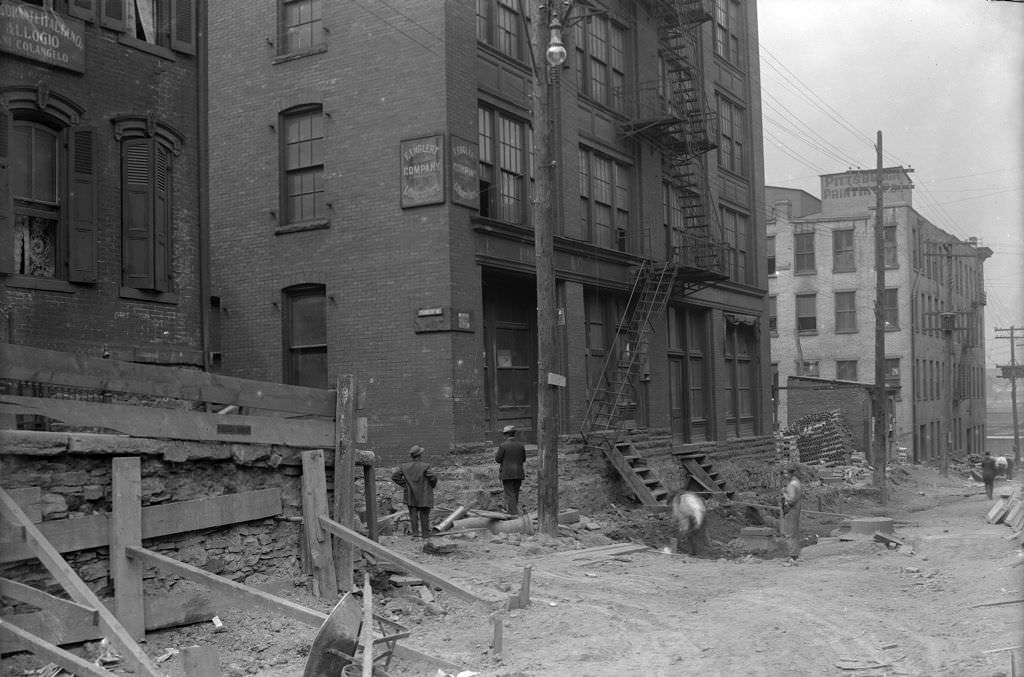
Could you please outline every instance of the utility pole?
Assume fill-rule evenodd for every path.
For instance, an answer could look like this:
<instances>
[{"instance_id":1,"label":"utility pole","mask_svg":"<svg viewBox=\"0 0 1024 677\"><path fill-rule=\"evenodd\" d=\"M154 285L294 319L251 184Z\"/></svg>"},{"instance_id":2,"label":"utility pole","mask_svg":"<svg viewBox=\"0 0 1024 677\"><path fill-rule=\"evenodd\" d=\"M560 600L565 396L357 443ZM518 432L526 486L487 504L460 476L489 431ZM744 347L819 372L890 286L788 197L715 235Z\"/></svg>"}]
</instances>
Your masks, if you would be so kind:
<instances>
[{"instance_id":1,"label":"utility pole","mask_svg":"<svg viewBox=\"0 0 1024 677\"><path fill-rule=\"evenodd\" d=\"M996 332L1009 332L1009 336L997 336L996 339L1008 339L1010 342L1010 348L1011 362L1009 372L1009 376L1011 383L1011 395L1012 421L1014 433L1014 443L1013 447L1014 457L1014 468L1015 472L1019 468L1020 460L1020 438L1017 403L1017 394L1016 381L1018 373L1018 368L1015 356L1015 351L1016 331L1020 330L1024 331L1024 328L1012 326L1010 328L1002 329L997 328ZM1005 378L1006 368L1002 367Z\"/></svg>"},{"instance_id":2,"label":"utility pole","mask_svg":"<svg viewBox=\"0 0 1024 677\"><path fill-rule=\"evenodd\" d=\"M874 436L874 450L872 461L874 465L873 484L879 491L879 498L882 505L887 504L886 471L886 440L888 424L887 406L887 396L885 378L885 335L884 312L885 278L883 215L884 202L882 132L878 130L876 147L877 159L876 181L875 246L876 293L875 306L875 341Z\"/></svg>"},{"instance_id":3,"label":"utility pole","mask_svg":"<svg viewBox=\"0 0 1024 677\"><path fill-rule=\"evenodd\" d=\"M564 377L558 375L558 355L556 347L556 279L554 264L554 230L560 209L557 189L560 170L560 70L566 58L566 52L561 37L561 16L553 0L536 7L531 23L531 46L534 68L533 95L533 114L534 138L541 164L537 167L531 213L534 230L537 319L537 403L536 423L538 452L538 528L543 533L556 537L558 530L558 427L556 416L558 385L564 385Z\"/></svg>"},{"instance_id":4,"label":"utility pole","mask_svg":"<svg viewBox=\"0 0 1024 677\"><path fill-rule=\"evenodd\" d=\"M945 424L946 439L942 449L940 464L940 472L943 477L948 476L950 458L952 453L954 432L954 411L953 402L955 390L954 385L955 372L954 367L953 339L957 316L953 309L953 267L952 244L947 242L944 246L946 253L946 310L941 315L941 329L943 333L945 343L946 375L945 403L946 407Z\"/></svg>"}]
</instances>

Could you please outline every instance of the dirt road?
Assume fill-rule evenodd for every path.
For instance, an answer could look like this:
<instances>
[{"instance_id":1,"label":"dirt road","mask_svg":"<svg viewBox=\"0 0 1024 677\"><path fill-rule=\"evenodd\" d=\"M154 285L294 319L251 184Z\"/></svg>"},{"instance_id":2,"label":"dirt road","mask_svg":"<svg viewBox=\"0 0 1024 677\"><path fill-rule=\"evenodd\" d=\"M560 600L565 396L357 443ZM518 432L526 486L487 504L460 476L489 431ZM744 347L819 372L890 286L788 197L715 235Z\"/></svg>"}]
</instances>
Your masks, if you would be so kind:
<instances>
[{"instance_id":1,"label":"dirt road","mask_svg":"<svg viewBox=\"0 0 1024 677\"><path fill-rule=\"evenodd\" d=\"M487 677L608 676L849 676L990 677L1011 674L1011 651L992 651L1024 644L1024 557L1008 526L984 523L990 504L980 486L956 474L944 479L928 468L905 469L886 509L851 497L846 508L854 514L887 514L897 520L895 536L907 544L896 551L872 540L842 541L828 536L803 551L798 567L782 567L781 560L750 557L716 558L728 548L720 541L709 558L666 554L657 549L670 537L665 519L636 510L604 515L575 539L505 534L458 541L455 553L441 557L424 555L408 537L392 537L383 543L470 587L507 594L518 590L526 566L532 567L531 606L507 612L503 625L503 652L499 655L490 646L494 631L487 613L437 591L434 603L394 589L375 596L375 610L407 626L413 635L402 643ZM150 634L147 649L152 655L194 644L216 645L225 674L300 677L314 630L250 608L222 613L227 632L213 633L204 625ZM640 534L651 549L626 555L579 560L568 549L598 546L623 533ZM394 677L435 676L438 669L395 661L389 671ZM326 610L298 587L285 593L294 600ZM807 519L804 532L826 533L832 527ZM3 675L23 675L26 663L8 663ZM178 658L161 664L171 674L182 674ZM1017 675L1024 674L1024 653L1017 651Z\"/></svg>"}]
</instances>

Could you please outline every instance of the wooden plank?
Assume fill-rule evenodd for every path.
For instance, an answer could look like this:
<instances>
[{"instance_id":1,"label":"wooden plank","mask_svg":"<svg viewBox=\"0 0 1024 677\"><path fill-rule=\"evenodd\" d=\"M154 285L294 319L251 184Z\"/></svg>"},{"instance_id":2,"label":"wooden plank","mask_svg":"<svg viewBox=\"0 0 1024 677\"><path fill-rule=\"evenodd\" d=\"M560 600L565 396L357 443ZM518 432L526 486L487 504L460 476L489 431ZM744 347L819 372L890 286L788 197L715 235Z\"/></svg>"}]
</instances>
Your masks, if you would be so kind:
<instances>
[{"instance_id":1,"label":"wooden plank","mask_svg":"<svg viewBox=\"0 0 1024 677\"><path fill-rule=\"evenodd\" d=\"M714 479L709 475L699 463L695 460L687 458L683 460L684 467L688 470L692 477L696 480L711 493L716 494L723 494L724 492Z\"/></svg>"},{"instance_id":2,"label":"wooden plank","mask_svg":"<svg viewBox=\"0 0 1024 677\"><path fill-rule=\"evenodd\" d=\"M287 600L217 575L150 550L133 546L126 546L128 557L137 558L144 564L207 586L214 590L245 602L256 604L313 627L319 627L326 620L327 615Z\"/></svg>"},{"instance_id":3,"label":"wooden plank","mask_svg":"<svg viewBox=\"0 0 1024 677\"><path fill-rule=\"evenodd\" d=\"M356 547L379 558L389 560L403 570L421 577L432 584L445 590L466 601L491 605L498 601L485 599L468 589L401 555L378 544L355 531L322 516L320 520L324 528L339 538L350 543Z\"/></svg>"},{"instance_id":4,"label":"wooden plank","mask_svg":"<svg viewBox=\"0 0 1024 677\"><path fill-rule=\"evenodd\" d=\"M98 615L95 609L77 603L73 601L60 598L28 585L6 578L0 578L0 595L32 606L44 611L50 611L56 615L65 614L78 614L77 622L84 622L90 625L98 625Z\"/></svg>"},{"instance_id":5,"label":"wooden plank","mask_svg":"<svg viewBox=\"0 0 1024 677\"><path fill-rule=\"evenodd\" d=\"M36 588L5 578L0 578L0 596L19 601L41 609L35 612L6 615L2 619L46 641L58 645L98 639L102 635L98 623L98 614L96 610L74 602L54 596ZM0 654L15 652L23 648L9 638L0 637Z\"/></svg>"},{"instance_id":6,"label":"wooden plank","mask_svg":"<svg viewBox=\"0 0 1024 677\"><path fill-rule=\"evenodd\" d=\"M331 535L323 530L317 518L328 514L328 505L326 485L326 474L323 449L302 452L302 494L303 526L309 551L314 595L321 599L335 599L338 595L338 583L336 575Z\"/></svg>"},{"instance_id":7,"label":"wooden plank","mask_svg":"<svg viewBox=\"0 0 1024 677\"><path fill-rule=\"evenodd\" d=\"M239 405L253 408L329 417L334 415L335 399L333 391L231 377L195 370L140 364L109 359L93 358L61 352L0 343L0 377L117 392L141 394L197 401Z\"/></svg>"},{"instance_id":8,"label":"wooden plank","mask_svg":"<svg viewBox=\"0 0 1024 677\"><path fill-rule=\"evenodd\" d=\"M22 488L10 488L7 490L12 499L18 504L33 523L39 523L42 519L42 503L41 499L42 493L40 487L26 487ZM14 526L2 516L0 516L0 528L9 527Z\"/></svg>"},{"instance_id":9,"label":"wooden plank","mask_svg":"<svg viewBox=\"0 0 1024 677\"><path fill-rule=\"evenodd\" d=\"M60 583L73 599L79 603L96 609L99 614L100 625L107 637L121 653L125 661L139 672L148 677L157 677L160 673L156 665L135 642L116 618L49 543L42 534L4 490L0 488L0 511L7 516L10 521L18 523L24 528L27 541L35 554L55 579Z\"/></svg>"},{"instance_id":10,"label":"wooden plank","mask_svg":"<svg viewBox=\"0 0 1024 677\"><path fill-rule=\"evenodd\" d=\"M1010 506L1010 501L1004 498L1002 498L993 505L986 517L986 522L990 524L998 524L1005 516L1009 510Z\"/></svg>"},{"instance_id":11,"label":"wooden plank","mask_svg":"<svg viewBox=\"0 0 1024 677\"><path fill-rule=\"evenodd\" d=\"M66 651L40 638L34 634L16 626L0 618L0 640L5 639L45 660L56 664L71 674L81 677L112 677L112 673L76 655Z\"/></svg>"},{"instance_id":12,"label":"wooden plank","mask_svg":"<svg viewBox=\"0 0 1024 677\"><path fill-rule=\"evenodd\" d=\"M220 659L218 649L213 646L208 645L204 646L193 646L185 647L181 651L183 671L186 677L220 677L222 673L220 667Z\"/></svg>"},{"instance_id":13,"label":"wooden plank","mask_svg":"<svg viewBox=\"0 0 1024 677\"><path fill-rule=\"evenodd\" d=\"M354 525L354 462L352 428L354 423L356 383L353 375L345 374L338 377L336 387L337 392L333 439L334 449L334 510L332 514L335 521L351 529ZM354 552L351 544L342 540L333 551L335 570L338 577L338 588L352 592L354 584L353 580Z\"/></svg>"},{"instance_id":14,"label":"wooden plank","mask_svg":"<svg viewBox=\"0 0 1024 677\"><path fill-rule=\"evenodd\" d=\"M170 439L287 445L297 447L331 447L334 442L334 423L327 420L232 415L224 416L210 413L153 407L7 395L0 395L0 409L14 414L47 416L70 425L105 428L136 437L153 437Z\"/></svg>"},{"instance_id":15,"label":"wooden plank","mask_svg":"<svg viewBox=\"0 0 1024 677\"><path fill-rule=\"evenodd\" d=\"M378 541L379 536L377 532L378 528L377 511L377 494L375 476L375 472L373 466L363 466L366 525L367 532L371 540Z\"/></svg>"},{"instance_id":16,"label":"wooden plank","mask_svg":"<svg viewBox=\"0 0 1024 677\"><path fill-rule=\"evenodd\" d=\"M110 571L115 593L115 614L128 633L137 640L145 640L144 596L143 591L143 569L137 561L128 559L124 548L129 545L142 546L141 485L141 465L139 457L119 457L112 460L112 482L113 486L109 557Z\"/></svg>"},{"instance_id":17,"label":"wooden plank","mask_svg":"<svg viewBox=\"0 0 1024 677\"><path fill-rule=\"evenodd\" d=\"M142 538L148 539L270 517L281 514L281 491L277 487L148 507L142 509ZM38 529L57 551L62 553L109 546L109 515L97 514L83 517L48 521L37 524ZM4 529L0 524L0 564L28 559L35 557L29 545L10 529Z\"/></svg>"}]
</instances>

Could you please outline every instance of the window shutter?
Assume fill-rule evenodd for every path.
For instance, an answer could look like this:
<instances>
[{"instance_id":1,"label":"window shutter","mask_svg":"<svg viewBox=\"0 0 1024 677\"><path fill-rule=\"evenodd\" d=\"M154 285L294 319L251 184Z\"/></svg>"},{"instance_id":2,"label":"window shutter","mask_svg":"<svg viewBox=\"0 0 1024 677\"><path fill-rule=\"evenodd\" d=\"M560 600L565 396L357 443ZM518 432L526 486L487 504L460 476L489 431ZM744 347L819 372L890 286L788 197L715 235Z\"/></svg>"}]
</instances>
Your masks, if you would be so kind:
<instances>
[{"instance_id":1,"label":"window shutter","mask_svg":"<svg viewBox=\"0 0 1024 677\"><path fill-rule=\"evenodd\" d=\"M95 0L102 3L102 10L100 20L101 26L122 32L126 31L126 22L125 18L126 0Z\"/></svg>"},{"instance_id":2,"label":"window shutter","mask_svg":"<svg viewBox=\"0 0 1024 677\"><path fill-rule=\"evenodd\" d=\"M7 110L0 106L0 274L9 274L14 272L14 266L13 245L14 241L13 228L13 208L11 200L9 159L10 151L10 126L11 116Z\"/></svg>"},{"instance_id":3,"label":"window shutter","mask_svg":"<svg viewBox=\"0 0 1024 677\"><path fill-rule=\"evenodd\" d=\"M89 22L95 22L95 3L102 0L69 0L68 5L68 11L71 16L79 18Z\"/></svg>"},{"instance_id":4,"label":"window shutter","mask_svg":"<svg viewBox=\"0 0 1024 677\"><path fill-rule=\"evenodd\" d=\"M171 290L170 244L170 153L159 144L153 144L155 156L153 195L154 199L153 257L154 289L165 292Z\"/></svg>"},{"instance_id":5,"label":"window shutter","mask_svg":"<svg viewBox=\"0 0 1024 677\"><path fill-rule=\"evenodd\" d=\"M172 7L171 34L171 48L177 51L189 54L195 54L196 30L195 4L193 0L173 0Z\"/></svg>"},{"instance_id":6,"label":"window shutter","mask_svg":"<svg viewBox=\"0 0 1024 677\"><path fill-rule=\"evenodd\" d=\"M67 216L69 245L69 281L89 283L97 281L96 206L95 144L96 132L92 127L75 127L70 133Z\"/></svg>"},{"instance_id":7,"label":"window shutter","mask_svg":"<svg viewBox=\"0 0 1024 677\"><path fill-rule=\"evenodd\" d=\"M139 289L154 289L153 249L154 245L152 158L153 143L151 139L126 139L122 146L122 176L123 284L128 287Z\"/></svg>"}]
</instances>

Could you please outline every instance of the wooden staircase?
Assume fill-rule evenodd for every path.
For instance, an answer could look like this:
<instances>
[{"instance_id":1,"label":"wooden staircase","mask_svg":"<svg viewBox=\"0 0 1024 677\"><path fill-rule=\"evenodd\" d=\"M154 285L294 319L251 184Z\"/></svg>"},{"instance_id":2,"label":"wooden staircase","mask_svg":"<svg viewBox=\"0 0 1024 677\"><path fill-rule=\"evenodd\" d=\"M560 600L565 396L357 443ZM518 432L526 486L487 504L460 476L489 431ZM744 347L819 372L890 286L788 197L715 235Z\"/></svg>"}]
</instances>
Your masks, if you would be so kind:
<instances>
[{"instance_id":1,"label":"wooden staircase","mask_svg":"<svg viewBox=\"0 0 1024 677\"><path fill-rule=\"evenodd\" d=\"M647 465L645 458L637 453L629 441L616 441L606 436L594 435L588 441L588 446L600 448L604 455L618 472L636 498L644 505L665 505L669 494L668 490L663 484L654 469Z\"/></svg>"},{"instance_id":2,"label":"wooden staircase","mask_svg":"<svg viewBox=\"0 0 1024 677\"><path fill-rule=\"evenodd\" d=\"M692 492L707 498L714 496L718 497L733 498L734 492L726 490L724 480L718 478L718 472L714 470L705 452L688 450L674 450L673 454L688 473L688 478L684 490Z\"/></svg>"}]
</instances>

